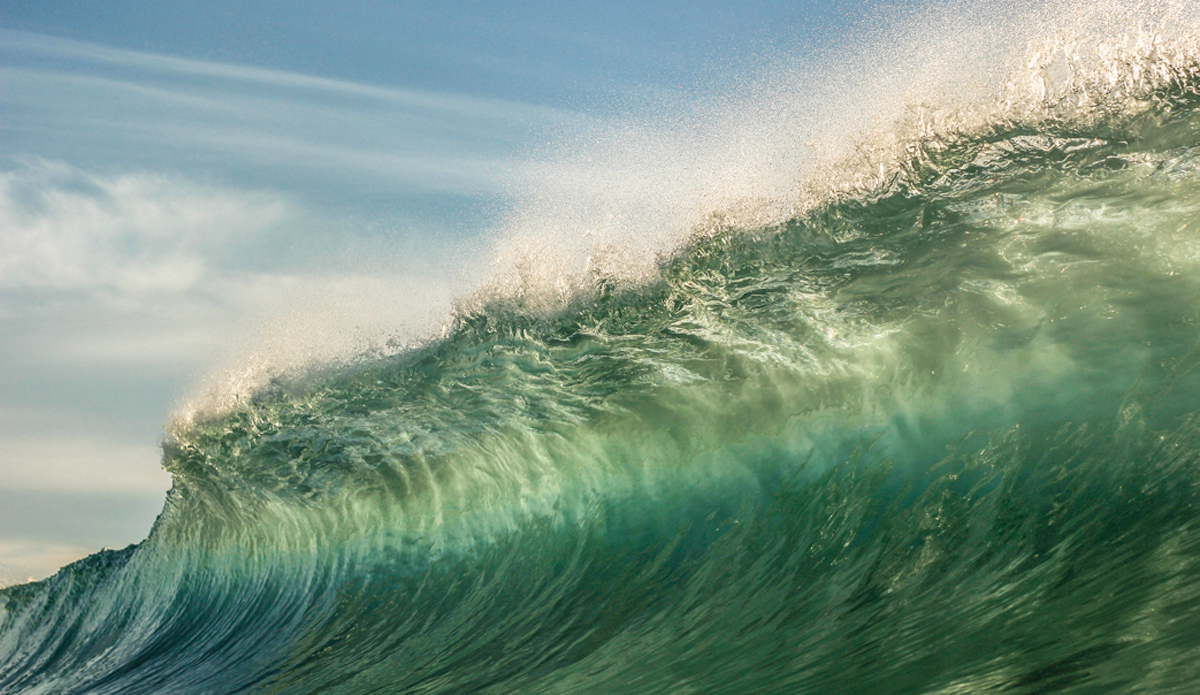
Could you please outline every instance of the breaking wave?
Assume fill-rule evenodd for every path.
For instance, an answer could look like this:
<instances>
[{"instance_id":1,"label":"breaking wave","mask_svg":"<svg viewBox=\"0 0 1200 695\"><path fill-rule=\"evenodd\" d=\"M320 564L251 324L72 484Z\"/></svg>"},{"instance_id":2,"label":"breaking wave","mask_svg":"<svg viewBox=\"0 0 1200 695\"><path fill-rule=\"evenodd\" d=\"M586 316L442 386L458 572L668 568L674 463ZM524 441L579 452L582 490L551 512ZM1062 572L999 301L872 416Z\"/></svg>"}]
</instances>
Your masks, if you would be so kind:
<instances>
[{"instance_id":1,"label":"breaking wave","mask_svg":"<svg viewBox=\"0 0 1200 695\"><path fill-rule=\"evenodd\" d=\"M707 178L669 185L650 207L621 207L641 186L593 202L606 216L551 195L514 213L496 274L426 343L266 378L210 407L181 416L163 450L174 484L150 537L138 546L95 554L41 582L0 590L0 693L712 693L1189 692L1200 680L1200 258L1200 42L1183 15L1161 16L1140 8L1136 24L1116 12L1092 29L1042 36L984 97L907 108L870 136L787 165L800 177L781 185L751 175L718 201Z\"/></svg>"}]
</instances>

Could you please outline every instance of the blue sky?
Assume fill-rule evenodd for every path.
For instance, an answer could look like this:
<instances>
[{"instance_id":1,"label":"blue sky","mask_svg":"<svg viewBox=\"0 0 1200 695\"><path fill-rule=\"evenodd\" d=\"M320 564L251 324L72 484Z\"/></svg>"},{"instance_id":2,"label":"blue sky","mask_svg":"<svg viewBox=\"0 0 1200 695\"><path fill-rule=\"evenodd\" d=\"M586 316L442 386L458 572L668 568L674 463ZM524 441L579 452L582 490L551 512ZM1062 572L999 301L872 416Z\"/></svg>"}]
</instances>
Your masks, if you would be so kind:
<instances>
[{"instance_id":1,"label":"blue sky","mask_svg":"<svg viewBox=\"0 0 1200 695\"><path fill-rule=\"evenodd\" d=\"M66 561L144 538L170 483L157 464L164 424L197 393L217 390L231 366L262 358L302 363L371 344L380 334L420 334L485 273L498 226L525 180L546 175L546 153L631 123L664 121L663 114L751 81L767 65L794 62L814 68L862 25L863 4L825 2L663 3L437 2L13 1L0 5L0 583L45 576ZM637 190L639 183L619 169L592 184ZM675 160L666 160L647 175L670 179ZM872 16L885 21L892 10L873 2ZM749 140L732 138L725 149L734 152ZM702 129L685 134L697 143L707 138Z\"/></svg>"},{"instance_id":2,"label":"blue sky","mask_svg":"<svg viewBox=\"0 0 1200 695\"><path fill-rule=\"evenodd\" d=\"M632 87L646 89L677 88L736 61L808 43L858 16L859 5L808 0L728 3L679 1L652 3L612 2L348 2L169 2L138 0L119 4L96 0L68 2L9 2L0 13L2 26L132 50L240 65L250 65L367 84L492 97L559 106L589 105L604 109Z\"/></svg>"}]
</instances>

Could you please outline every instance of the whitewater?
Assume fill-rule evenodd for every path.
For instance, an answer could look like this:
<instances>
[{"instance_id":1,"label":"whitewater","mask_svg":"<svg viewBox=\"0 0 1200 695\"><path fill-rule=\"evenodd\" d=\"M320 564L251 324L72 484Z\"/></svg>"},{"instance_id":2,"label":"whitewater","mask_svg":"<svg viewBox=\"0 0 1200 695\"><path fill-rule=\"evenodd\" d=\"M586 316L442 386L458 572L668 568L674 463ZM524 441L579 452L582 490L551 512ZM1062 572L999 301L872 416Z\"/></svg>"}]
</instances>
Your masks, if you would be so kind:
<instances>
[{"instance_id":1,"label":"whitewater","mask_svg":"<svg viewBox=\"0 0 1200 695\"><path fill-rule=\"evenodd\" d=\"M1002 16L912 17L903 34L879 34L844 48L843 82L810 82L782 67L726 103L670 122L613 129L553 163L507 215L490 276L420 339L386 336L372 349L232 372L174 416L162 459L174 482L149 538L133 547L96 553L43 581L0 590L0 693L1192 693L1200 686L1200 88L1200 16L1185 3L1113 4L1081 10L1025 5ZM871 71L881 44L909 46L920 71Z\"/></svg>"}]
</instances>

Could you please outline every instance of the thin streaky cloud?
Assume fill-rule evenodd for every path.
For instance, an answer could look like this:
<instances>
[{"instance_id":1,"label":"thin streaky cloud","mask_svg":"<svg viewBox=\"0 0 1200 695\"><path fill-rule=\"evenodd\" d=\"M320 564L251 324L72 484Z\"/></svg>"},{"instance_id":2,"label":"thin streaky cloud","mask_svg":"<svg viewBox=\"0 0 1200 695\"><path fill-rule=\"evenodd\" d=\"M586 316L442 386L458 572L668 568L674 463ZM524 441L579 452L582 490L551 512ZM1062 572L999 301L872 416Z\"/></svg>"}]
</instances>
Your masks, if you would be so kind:
<instances>
[{"instance_id":1,"label":"thin streaky cloud","mask_svg":"<svg viewBox=\"0 0 1200 695\"><path fill-rule=\"evenodd\" d=\"M371 86L268 69L242 67L142 53L0 29L0 107L8 115L0 127L8 136L0 146L0 156L36 155L67 161L102 159L127 169L235 170L252 185L296 187L322 198L374 196L466 195L503 196L511 182L530 166L528 152L545 141L548 133L581 132L595 125L593 120L573 112L510 101Z\"/></svg>"},{"instance_id":2,"label":"thin streaky cloud","mask_svg":"<svg viewBox=\"0 0 1200 695\"><path fill-rule=\"evenodd\" d=\"M197 60L121 49L27 32L0 29L0 51L54 59L67 59L126 68L173 77L183 75L214 78L257 85L356 96L399 104L410 107L456 113L474 117L486 112L498 117L521 118L536 116L549 119L580 118L578 114L544 106L494 98L425 92L418 90L370 85L271 69Z\"/></svg>"}]
</instances>

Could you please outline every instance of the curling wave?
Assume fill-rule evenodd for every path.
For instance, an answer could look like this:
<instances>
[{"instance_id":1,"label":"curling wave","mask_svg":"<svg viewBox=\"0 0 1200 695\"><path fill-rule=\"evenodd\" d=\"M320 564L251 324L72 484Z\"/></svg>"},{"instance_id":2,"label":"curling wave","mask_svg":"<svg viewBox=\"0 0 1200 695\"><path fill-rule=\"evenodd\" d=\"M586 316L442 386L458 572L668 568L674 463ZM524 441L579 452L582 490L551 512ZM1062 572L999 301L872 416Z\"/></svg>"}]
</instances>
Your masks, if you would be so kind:
<instances>
[{"instance_id":1,"label":"curling wave","mask_svg":"<svg viewBox=\"0 0 1200 695\"><path fill-rule=\"evenodd\" d=\"M42 582L0 590L0 693L633 693L1188 692L1200 682L1200 413L1200 62L1186 36L1118 41L1124 51L1035 49L1018 76L1036 92L958 114L947 129L923 112L898 125L885 146L849 160L783 203L697 215L646 271L596 260L561 264L548 285L520 264L462 307L444 336L399 354L286 375L177 426L163 450L174 485L150 537L138 546L95 554Z\"/></svg>"}]
</instances>

